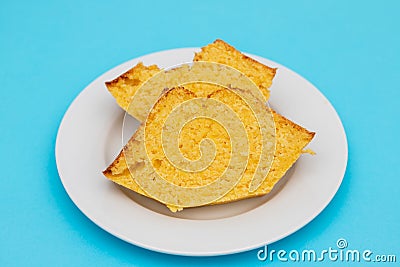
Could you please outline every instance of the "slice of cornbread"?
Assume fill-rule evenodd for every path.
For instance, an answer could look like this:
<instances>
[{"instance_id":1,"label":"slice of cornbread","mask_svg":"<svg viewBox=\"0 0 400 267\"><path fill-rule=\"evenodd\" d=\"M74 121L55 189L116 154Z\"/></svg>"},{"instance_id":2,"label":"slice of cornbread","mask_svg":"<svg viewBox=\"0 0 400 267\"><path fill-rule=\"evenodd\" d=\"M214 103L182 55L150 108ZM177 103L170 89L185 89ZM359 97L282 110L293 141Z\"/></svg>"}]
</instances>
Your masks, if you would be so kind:
<instances>
[{"instance_id":1,"label":"slice of cornbread","mask_svg":"<svg viewBox=\"0 0 400 267\"><path fill-rule=\"evenodd\" d=\"M158 140L153 139L149 143L147 149L153 162L143 162L143 156L139 148L143 142L144 134L144 124L140 127L112 164L103 172L105 176L116 183L143 195L147 195L137 183L128 168L128 163L132 166L142 166L138 168L133 167L134 175L139 175L152 179L152 173L141 172L144 166L152 165L156 167L159 173L164 174L164 178L177 185L188 187L208 184L218 177L228 165L230 150L228 137L223 128L218 127L212 120L202 119L193 121L186 130L182 130L180 150L183 155L190 159L196 159L199 155L198 144L205 138L213 139L216 144L217 153L213 162L206 170L195 174L180 171L169 165ZM276 129L276 148L272 165L266 178L259 188L255 192L249 193L249 184L258 161L251 156L256 153L260 141L256 133L250 130L254 123L247 109L241 104L235 105L239 97L227 89L208 90L210 97L231 105L241 117L240 118L248 130L250 142L250 154L247 167L241 179L230 192L210 204L219 204L267 194L298 158L301 154L303 149L315 135L273 111L273 118ZM161 97L147 119L154 122L154 118L167 115L173 107L182 102L197 97L196 93L183 88L177 88L169 91ZM181 210L182 207L168 205L171 211ZM200 86L192 86L197 92L201 94ZM153 124L150 129L161 128ZM126 158L127 154L132 158Z\"/></svg>"},{"instance_id":2,"label":"slice of cornbread","mask_svg":"<svg viewBox=\"0 0 400 267\"><path fill-rule=\"evenodd\" d=\"M202 48L200 52L196 53L194 57L194 61L205 61L214 62L227 65L232 67L238 70L244 74L252 80L259 88L268 101L269 97L269 88L276 73L276 68L271 68L243 54L232 46L222 40L218 39L212 43Z\"/></svg>"},{"instance_id":3,"label":"slice of cornbread","mask_svg":"<svg viewBox=\"0 0 400 267\"><path fill-rule=\"evenodd\" d=\"M146 102L149 94L153 94L157 99L165 88L169 88L179 85L179 81L184 78L173 74L174 70L168 71L166 77L162 77L161 69L155 65L145 66L140 62L134 67L112 81L106 82L106 86L119 105L132 116L141 121L145 119L152 104ZM269 93L268 89L271 85L276 72L276 68L271 68L262 64L251 58L244 55L233 47L221 40L216 40L215 42L202 48L201 52L195 54L194 61L199 61L214 62L230 66L244 74L254 82L268 101ZM161 76L156 80L152 80L152 90L146 94L148 95L140 96L132 102L132 99L140 87L144 85L148 80L158 74ZM227 81L228 84L233 81Z\"/></svg>"}]
</instances>

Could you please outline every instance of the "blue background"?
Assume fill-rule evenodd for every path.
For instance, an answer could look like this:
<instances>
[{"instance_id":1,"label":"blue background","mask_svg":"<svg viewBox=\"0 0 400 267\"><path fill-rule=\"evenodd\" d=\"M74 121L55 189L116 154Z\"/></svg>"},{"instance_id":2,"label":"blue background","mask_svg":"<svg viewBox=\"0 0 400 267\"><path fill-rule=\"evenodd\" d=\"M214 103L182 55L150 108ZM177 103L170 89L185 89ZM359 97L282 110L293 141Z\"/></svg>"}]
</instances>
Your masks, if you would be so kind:
<instances>
[{"instance_id":1,"label":"blue background","mask_svg":"<svg viewBox=\"0 0 400 267\"><path fill-rule=\"evenodd\" d=\"M75 207L64 190L58 176L54 155L56 132L63 115L72 101L93 79L113 67L132 58L156 51L182 47L202 46L220 37L241 50L274 60L294 70L316 85L334 105L342 119L349 141L349 163L342 186L329 206L311 223L296 233L271 245L269 249L312 249L321 250L334 245L339 237L346 238L351 249L370 249L376 253L395 254L400 262L400 214L399 129L400 11L399 1L257 1L240 2L176 1L137 3L130 1L64 1L60 3L36 1L3 1L0 8L0 119L1 169L0 200L1 213L0 226L0 266L138 266L161 265L271 266L278 262L258 262L255 250L230 256L195 258L166 255L139 248L119 240L96 226Z\"/></svg>"}]
</instances>

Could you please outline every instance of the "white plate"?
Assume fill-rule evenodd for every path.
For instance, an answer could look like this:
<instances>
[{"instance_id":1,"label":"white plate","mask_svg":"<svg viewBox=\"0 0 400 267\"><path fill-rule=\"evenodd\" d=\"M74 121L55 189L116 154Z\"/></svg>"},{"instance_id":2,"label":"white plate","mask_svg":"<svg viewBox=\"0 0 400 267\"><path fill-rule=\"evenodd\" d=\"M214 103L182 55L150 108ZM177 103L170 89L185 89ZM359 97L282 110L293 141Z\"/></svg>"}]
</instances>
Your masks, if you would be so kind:
<instances>
[{"instance_id":1,"label":"white plate","mask_svg":"<svg viewBox=\"0 0 400 267\"><path fill-rule=\"evenodd\" d=\"M339 117L329 102L314 86L294 72L272 61L256 56L250 55L264 64L279 68L271 90L270 104L286 117L303 126L317 133L309 147L318 154L313 156L303 154L272 195L222 205L188 209L176 214L170 212L161 204L123 189L106 179L101 173L115 157L122 147L121 133L124 113L118 106L105 87L104 82L113 79L133 66L140 61L165 67L191 61L197 48L183 48L154 53L127 62L103 74L83 90L70 106L60 125L56 142L56 161L61 180L68 194L72 200L84 214L100 227L112 234L128 242L148 249L171 254L203 256L229 254L254 249L281 239L293 233L308 223L324 209L338 190L344 175L347 162L347 143L345 133ZM132 124L138 123L131 119Z\"/></svg>"}]
</instances>

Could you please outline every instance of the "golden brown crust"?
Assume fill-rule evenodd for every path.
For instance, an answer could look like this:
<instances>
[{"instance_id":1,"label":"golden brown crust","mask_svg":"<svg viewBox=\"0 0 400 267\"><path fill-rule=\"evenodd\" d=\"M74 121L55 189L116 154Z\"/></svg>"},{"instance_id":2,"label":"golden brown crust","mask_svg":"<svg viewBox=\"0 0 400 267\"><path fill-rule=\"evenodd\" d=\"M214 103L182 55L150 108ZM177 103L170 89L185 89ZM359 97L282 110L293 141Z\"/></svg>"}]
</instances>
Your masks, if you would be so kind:
<instances>
[{"instance_id":1,"label":"golden brown crust","mask_svg":"<svg viewBox=\"0 0 400 267\"><path fill-rule=\"evenodd\" d=\"M132 79L132 76L134 76L138 73L143 71L144 70L149 70L147 71L154 70L160 71L160 70L157 65L154 64L149 66L145 66L142 62L140 62L132 68L127 71L121 75L114 79L105 83L107 87L108 88L114 86L119 82L126 80Z\"/></svg>"},{"instance_id":2,"label":"golden brown crust","mask_svg":"<svg viewBox=\"0 0 400 267\"><path fill-rule=\"evenodd\" d=\"M124 149L123 148L115 159L107 168L107 169L102 172L107 178L111 179L112 177L113 176L117 174L112 170L118 168L118 166L122 160L125 160L123 153L124 153Z\"/></svg>"},{"instance_id":3,"label":"golden brown crust","mask_svg":"<svg viewBox=\"0 0 400 267\"><path fill-rule=\"evenodd\" d=\"M288 119L282 115L278 113L272 109L271 108L272 113L274 117L274 118L279 119L284 121L288 124L293 128L300 132L301 132L307 135L310 139L310 141L314 137L316 133L308 130L299 125Z\"/></svg>"},{"instance_id":4,"label":"golden brown crust","mask_svg":"<svg viewBox=\"0 0 400 267\"><path fill-rule=\"evenodd\" d=\"M275 76L277 68L272 68L263 64L252 58L242 53L234 47L224 41L220 39L216 39L213 43L224 47L225 49L230 51L233 52L239 52L241 55L243 60L250 61L254 63L255 64L259 65L267 71L271 72L273 75L274 76ZM195 59L194 61L196 61Z\"/></svg>"}]
</instances>

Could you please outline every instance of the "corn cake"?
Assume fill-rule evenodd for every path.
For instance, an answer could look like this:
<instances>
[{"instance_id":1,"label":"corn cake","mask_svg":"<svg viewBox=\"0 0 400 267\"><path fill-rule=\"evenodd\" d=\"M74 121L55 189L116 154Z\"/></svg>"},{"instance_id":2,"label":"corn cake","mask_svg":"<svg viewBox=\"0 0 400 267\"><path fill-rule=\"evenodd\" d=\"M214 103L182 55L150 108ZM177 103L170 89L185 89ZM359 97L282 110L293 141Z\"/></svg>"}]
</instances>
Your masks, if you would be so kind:
<instances>
[{"instance_id":1,"label":"corn cake","mask_svg":"<svg viewBox=\"0 0 400 267\"><path fill-rule=\"evenodd\" d=\"M140 61L137 65L112 81L106 82L106 86L109 91L116 100L117 104L131 115L140 121L145 119L153 103L149 100L149 93L152 97L151 100L157 99L164 89L180 85L179 81L184 79L180 77L173 76L173 71L168 71L164 74L157 65L144 66ZM244 55L233 47L221 40L216 40L215 42L204 47L199 52L194 55L194 61L198 61L213 62L229 66L239 71L248 77L259 89L267 101L269 97L269 89L277 69L266 66L251 58ZM133 96L137 93L138 89L145 85L148 80L158 74L159 75L167 75L164 77L160 77L151 85L152 90L132 101ZM226 85L232 82L228 80Z\"/></svg>"},{"instance_id":2,"label":"corn cake","mask_svg":"<svg viewBox=\"0 0 400 267\"><path fill-rule=\"evenodd\" d=\"M143 166L150 165L155 166L165 179L174 184L186 187L204 185L213 182L223 171L228 165L230 152L228 144L229 138L223 128L219 127L212 120L202 119L190 125L188 131L182 130L181 153L191 160L199 156L198 144L202 139L207 138L213 139L217 145L216 149L217 153L214 162L207 169L194 175L190 173L179 171L169 164L162 152L158 140L152 140L148 145L147 150L151 155L152 162L143 162L143 158L139 149L139 145L144 142L144 124L140 127L112 164L103 172L105 176L114 182L143 195L147 196L135 180L134 174L151 178L153 174L139 171L144 170ZM277 148L273 152L273 160L269 171L264 181L256 191L249 193L249 183L258 163L256 157L259 147L260 141L256 131L252 131L248 128L255 126L254 119L244 105L238 104L236 112L241 115L241 119L248 129L250 144L250 152L246 169L240 181L226 194L211 204L220 204L267 194L298 158L301 154L303 149L313 138L314 133L310 132L273 111L273 119L275 123L276 133L275 139ZM162 116L162 113L168 114L170 108L177 104L197 97L196 93L184 88L177 88L169 91L161 97L147 119L151 121L156 117ZM228 89L208 90L208 97L217 99L233 106L238 102L238 96ZM183 207L176 205L167 205L171 211L181 210ZM198 92L202 92L199 85L192 87ZM149 129L154 129L162 126L153 125ZM126 154L133 158L127 159ZM129 167L133 173L130 172Z\"/></svg>"}]
</instances>

